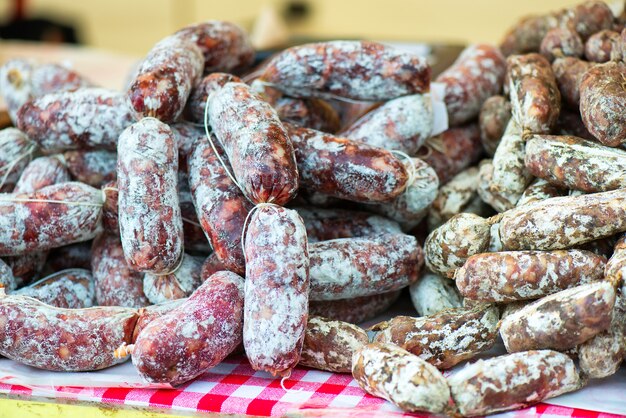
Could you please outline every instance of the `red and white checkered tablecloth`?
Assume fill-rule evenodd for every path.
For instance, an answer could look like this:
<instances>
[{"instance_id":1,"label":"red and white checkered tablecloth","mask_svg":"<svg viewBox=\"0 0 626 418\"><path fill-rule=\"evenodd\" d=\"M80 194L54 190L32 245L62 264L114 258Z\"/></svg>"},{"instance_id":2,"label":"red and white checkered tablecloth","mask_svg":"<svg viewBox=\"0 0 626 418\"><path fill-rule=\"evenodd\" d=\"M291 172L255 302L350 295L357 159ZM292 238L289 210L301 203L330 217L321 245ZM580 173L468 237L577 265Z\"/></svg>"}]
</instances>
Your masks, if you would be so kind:
<instances>
[{"instance_id":1,"label":"red and white checkered tablecloth","mask_svg":"<svg viewBox=\"0 0 626 418\"><path fill-rule=\"evenodd\" d=\"M401 416L424 417L428 415L404 413L392 404L363 392L349 374L336 374L301 368L295 369L290 378L284 382L285 390L281 387L280 379L273 379L266 373L254 371L242 355L228 359L204 375L194 381L176 389L113 388L56 386L52 387L28 387L0 382L0 393L34 397L63 398L107 404L122 405L185 412L213 412L231 414L245 414L261 416L283 416L295 411L300 416L325 416L331 414L335 417L374 417ZM511 417L582 417L607 418L620 416L566 407L540 404L534 407L499 415Z\"/></svg>"}]
</instances>

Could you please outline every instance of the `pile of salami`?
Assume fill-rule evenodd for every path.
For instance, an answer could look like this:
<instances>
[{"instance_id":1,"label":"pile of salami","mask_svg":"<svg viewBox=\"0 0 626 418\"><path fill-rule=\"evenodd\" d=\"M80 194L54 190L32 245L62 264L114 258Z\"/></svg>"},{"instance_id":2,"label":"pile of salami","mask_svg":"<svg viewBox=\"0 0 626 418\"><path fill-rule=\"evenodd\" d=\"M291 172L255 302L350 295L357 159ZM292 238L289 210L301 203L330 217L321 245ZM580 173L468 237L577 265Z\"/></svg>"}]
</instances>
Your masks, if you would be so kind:
<instances>
[{"instance_id":1,"label":"pile of salami","mask_svg":"<svg viewBox=\"0 0 626 418\"><path fill-rule=\"evenodd\" d=\"M66 67L25 60L9 60L0 69L0 90L16 128L0 130L0 355L24 364L52 371L83 371L107 368L129 358L144 381L178 386L201 375L233 353L244 353L253 368L286 379L297 365L353 375L365 391L389 400L406 410L472 416L519 408L583 387L590 380L615 374L626 354L626 303L622 295L626 250L626 16L615 16L603 2L591 1L572 8L523 19L508 33L500 46L469 45L449 69L433 79L426 58L370 41L332 41L291 47L253 68L255 53L243 29L228 22L210 21L186 27L157 43L138 66L124 92L103 89ZM388 311L406 287L417 314L398 316L365 330L356 325ZM431 81L441 83L450 128L435 136ZM509 355L472 362L471 358L492 348L500 337ZM469 364L446 377L441 373L469 359Z\"/></svg>"}]
</instances>

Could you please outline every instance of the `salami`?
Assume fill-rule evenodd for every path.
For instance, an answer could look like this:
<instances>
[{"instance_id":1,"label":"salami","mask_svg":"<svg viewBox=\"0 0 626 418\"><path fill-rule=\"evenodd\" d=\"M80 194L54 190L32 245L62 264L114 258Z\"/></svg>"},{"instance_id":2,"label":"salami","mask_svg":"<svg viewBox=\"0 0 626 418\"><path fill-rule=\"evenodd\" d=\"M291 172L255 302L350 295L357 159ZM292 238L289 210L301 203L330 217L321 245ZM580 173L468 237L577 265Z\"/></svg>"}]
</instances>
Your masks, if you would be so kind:
<instances>
[{"instance_id":1,"label":"salami","mask_svg":"<svg viewBox=\"0 0 626 418\"><path fill-rule=\"evenodd\" d=\"M60 271L44 278L26 287L23 287L11 294L16 295L27 296L36 299L45 304L60 308L68 308L72 309L89 308L95 305L95 296L94 281L91 272L88 270L74 268Z\"/></svg>"}]
</instances>

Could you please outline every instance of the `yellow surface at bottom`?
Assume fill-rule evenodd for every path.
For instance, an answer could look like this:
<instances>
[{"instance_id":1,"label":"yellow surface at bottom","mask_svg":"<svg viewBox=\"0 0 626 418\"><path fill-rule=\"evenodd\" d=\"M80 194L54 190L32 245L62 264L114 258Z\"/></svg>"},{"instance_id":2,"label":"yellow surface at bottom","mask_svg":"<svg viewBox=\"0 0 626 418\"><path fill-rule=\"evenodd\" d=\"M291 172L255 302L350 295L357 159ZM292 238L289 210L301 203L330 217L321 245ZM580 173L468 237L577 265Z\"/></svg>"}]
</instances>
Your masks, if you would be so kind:
<instances>
[{"instance_id":1,"label":"yellow surface at bottom","mask_svg":"<svg viewBox=\"0 0 626 418\"><path fill-rule=\"evenodd\" d=\"M0 418L54 418L58 417L67 418L173 418L180 418L180 415L176 415L141 410L123 409L110 406L65 404L35 401L28 401L5 398L0 400ZM218 416L213 414L202 416Z\"/></svg>"}]
</instances>

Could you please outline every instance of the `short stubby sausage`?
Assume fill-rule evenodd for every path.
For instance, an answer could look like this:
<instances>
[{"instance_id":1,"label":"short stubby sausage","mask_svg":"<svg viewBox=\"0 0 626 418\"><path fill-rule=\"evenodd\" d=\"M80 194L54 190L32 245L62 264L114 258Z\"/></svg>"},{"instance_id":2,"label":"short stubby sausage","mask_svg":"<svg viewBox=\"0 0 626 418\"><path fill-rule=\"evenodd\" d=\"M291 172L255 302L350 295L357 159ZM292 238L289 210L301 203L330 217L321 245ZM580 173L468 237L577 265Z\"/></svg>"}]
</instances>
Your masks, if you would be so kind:
<instances>
[{"instance_id":1,"label":"short stubby sausage","mask_svg":"<svg viewBox=\"0 0 626 418\"><path fill-rule=\"evenodd\" d=\"M463 361L474 357L478 354L488 350L496 343L499 318L499 309L493 305L480 305L470 309L461 308L442 311L433 315L416 318L405 316L397 316L388 321L377 324L372 327L373 331L378 331L373 341L381 343L393 343L418 356L439 369L448 369Z\"/></svg>"},{"instance_id":2,"label":"short stubby sausage","mask_svg":"<svg viewBox=\"0 0 626 418\"><path fill-rule=\"evenodd\" d=\"M15 128L5 128L0 131L0 192L10 192L14 190L15 185L26 166L30 163L37 148L36 143L30 140L26 134Z\"/></svg>"},{"instance_id":3,"label":"short stubby sausage","mask_svg":"<svg viewBox=\"0 0 626 418\"><path fill-rule=\"evenodd\" d=\"M626 190L620 190L576 196L553 197L530 205L518 207L504 213L500 221L499 233L503 246L507 250L543 250L564 249L626 231Z\"/></svg>"},{"instance_id":4,"label":"short stubby sausage","mask_svg":"<svg viewBox=\"0 0 626 418\"><path fill-rule=\"evenodd\" d=\"M125 256L129 266L135 270L152 272L158 274L173 271L183 253L183 229L178 194L177 181L178 154L173 133L168 126L153 118L145 118L129 127L120 135L117 173L119 224L120 234Z\"/></svg>"},{"instance_id":5,"label":"short stubby sausage","mask_svg":"<svg viewBox=\"0 0 626 418\"><path fill-rule=\"evenodd\" d=\"M52 63L45 63L39 64L28 60L16 58L6 61L0 68L0 90L7 106L10 118L15 125L17 112L22 105L33 98L52 93L76 90L80 88L88 87L92 84L80 74L73 70L63 65Z\"/></svg>"},{"instance_id":6,"label":"short stubby sausage","mask_svg":"<svg viewBox=\"0 0 626 418\"><path fill-rule=\"evenodd\" d=\"M558 58L552 63L552 67L564 104L570 108L578 111L580 100L580 84L585 73L592 65L588 62L572 57L565 57L563 58Z\"/></svg>"},{"instance_id":7,"label":"short stubby sausage","mask_svg":"<svg viewBox=\"0 0 626 418\"><path fill-rule=\"evenodd\" d=\"M454 273L457 287L464 297L472 300L484 302L510 302L519 300L536 299L571 287L603 280L606 258L587 251L572 249L541 252L535 251L501 252L479 254L469 257L465 264Z\"/></svg>"},{"instance_id":8,"label":"short stubby sausage","mask_svg":"<svg viewBox=\"0 0 626 418\"><path fill-rule=\"evenodd\" d=\"M445 277L452 278L456 269L461 267L470 256L484 252L490 243L490 221L474 214L462 213L455 216L429 234L424 245L426 266L432 271Z\"/></svg>"},{"instance_id":9,"label":"short stubby sausage","mask_svg":"<svg viewBox=\"0 0 626 418\"><path fill-rule=\"evenodd\" d=\"M102 231L102 195L100 191L85 184L74 182L69 182L48 186L29 194L6 194L0 195L0 256L20 255L36 251L42 251L78 242L90 240Z\"/></svg>"},{"instance_id":10,"label":"short stubby sausage","mask_svg":"<svg viewBox=\"0 0 626 418\"><path fill-rule=\"evenodd\" d=\"M572 136L535 135L528 139L526 145L525 164L530 173L560 187L587 192L598 192L626 188L626 151L620 149L608 147Z\"/></svg>"},{"instance_id":11,"label":"short stubby sausage","mask_svg":"<svg viewBox=\"0 0 626 418\"><path fill-rule=\"evenodd\" d=\"M175 37L169 36L156 44L140 64L133 80L126 93L127 108L131 110L136 120L146 117L153 117L165 122L173 122L179 117L183 110L192 88L201 77L204 63L202 52L193 42Z\"/></svg>"},{"instance_id":12,"label":"short stubby sausage","mask_svg":"<svg viewBox=\"0 0 626 418\"><path fill-rule=\"evenodd\" d=\"M607 281L586 284L564 290L538 300L528 305L503 319L500 328L500 334L508 352L516 352L537 349L545 349L566 350L574 347L606 329L610 326L616 294L613 284Z\"/></svg>"},{"instance_id":13,"label":"short stubby sausage","mask_svg":"<svg viewBox=\"0 0 626 418\"><path fill-rule=\"evenodd\" d=\"M221 88L226 84L230 82L240 83L244 82L238 77L232 74L216 72L218 73L212 73L203 78L192 90L184 110L184 116L189 120L196 123L204 124L206 103L210 95Z\"/></svg>"},{"instance_id":14,"label":"short stubby sausage","mask_svg":"<svg viewBox=\"0 0 626 418\"><path fill-rule=\"evenodd\" d=\"M299 365L338 373L351 373L353 353L369 342L369 338L365 330L355 325L346 322L331 320L317 316L309 316L301 357Z\"/></svg>"},{"instance_id":15,"label":"short stubby sausage","mask_svg":"<svg viewBox=\"0 0 626 418\"><path fill-rule=\"evenodd\" d=\"M253 206L246 198L240 189L235 185L218 159L208 139L203 138L196 141L194 148L189 157L188 163L189 169L189 182L193 200L200 224L216 255L225 268L242 275L245 271L245 264L243 251L241 247L241 238L246 217ZM222 159L226 156L221 152Z\"/></svg>"},{"instance_id":16,"label":"short stubby sausage","mask_svg":"<svg viewBox=\"0 0 626 418\"><path fill-rule=\"evenodd\" d=\"M45 304L60 308L78 309L81 308L89 308L96 305L94 280L90 270L74 268L57 272L12 293L14 295L27 296L36 299Z\"/></svg>"},{"instance_id":17,"label":"short stubby sausage","mask_svg":"<svg viewBox=\"0 0 626 418\"><path fill-rule=\"evenodd\" d=\"M488 360L480 360L461 369L447 379L454 402L462 416L478 416L525 407L559 395L579 389L582 384L574 363L567 355L551 350L523 352L495 357Z\"/></svg>"},{"instance_id":18,"label":"short stubby sausage","mask_svg":"<svg viewBox=\"0 0 626 418\"><path fill-rule=\"evenodd\" d=\"M72 176L76 180L90 185L94 187L100 187L107 183L116 179L117 153L106 150L74 150L63 153L63 158L68 171Z\"/></svg>"},{"instance_id":19,"label":"short stubby sausage","mask_svg":"<svg viewBox=\"0 0 626 418\"><path fill-rule=\"evenodd\" d=\"M374 318L388 310L398 299L403 290L398 290L390 292L374 294L376 295L344 299L319 301L310 301L309 306L309 314L321 316L334 320L357 324L359 324Z\"/></svg>"},{"instance_id":20,"label":"short stubby sausage","mask_svg":"<svg viewBox=\"0 0 626 418\"><path fill-rule=\"evenodd\" d=\"M455 286L454 282L437 274L424 270L417 282L413 284L409 287L410 297L413 305L420 316L425 316L432 315L447 309L462 307L462 298Z\"/></svg>"},{"instance_id":21,"label":"short stubby sausage","mask_svg":"<svg viewBox=\"0 0 626 418\"><path fill-rule=\"evenodd\" d=\"M484 151L481 143L479 126L475 123L471 123L463 126L451 128L439 135L428 139L415 156L425 162L434 169L438 176L440 185L446 184L452 177L479 160Z\"/></svg>"},{"instance_id":22,"label":"short stubby sausage","mask_svg":"<svg viewBox=\"0 0 626 418\"><path fill-rule=\"evenodd\" d=\"M626 89L623 84L626 77L626 63L611 62L592 67L584 74L580 83L580 113L584 123L589 132L603 144L609 146L617 146L626 142L626 114L623 110L626 106Z\"/></svg>"},{"instance_id":23,"label":"short stubby sausage","mask_svg":"<svg viewBox=\"0 0 626 418\"><path fill-rule=\"evenodd\" d=\"M295 126L287 123L286 127L294 146L300 174L300 180L302 187L352 201L363 202L388 201L400 195L407 188L408 174L404 164L389 151L310 129Z\"/></svg>"},{"instance_id":24,"label":"short stubby sausage","mask_svg":"<svg viewBox=\"0 0 626 418\"><path fill-rule=\"evenodd\" d=\"M387 100L406 95L423 93L429 90L430 84L431 70L425 58L374 42L364 41L332 41L302 45L285 49L270 60L260 78L292 97L342 97L356 100L373 101Z\"/></svg>"},{"instance_id":25,"label":"short stubby sausage","mask_svg":"<svg viewBox=\"0 0 626 418\"><path fill-rule=\"evenodd\" d=\"M371 394L388 400L407 411L425 411L439 414L447 411L450 392L445 378L435 367L405 350L393 344L372 343L363 347L354 354L352 362L352 375L362 389Z\"/></svg>"},{"instance_id":26,"label":"short stubby sausage","mask_svg":"<svg viewBox=\"0 0 626 418\"><path fill-rule=\"evenodd\" d=\"M32 100L23 105L17 113L17 126L41 147L42 152L49 154L75 149L99 149L116 150L118 138L124 129L132 123L132 118L124 103L123 95L117 92L100 88L87 88L71 92L55 93L48 94Z\"/></svg>"},{"instance_id":27,"label":"short stubby sausage","mask_svg":"<svg viewBox=\"0 0 626 418\"><path fill-rule=\"evenodd\" d=\"M500 92L504 79L506 68L506 61L502 54L497 47L485 44L470 46L463 50L454 63L436 78L436 82L445 84L444 101L446 105L450 126L456 126L468 122L478 116L483 102L492 96Z\"/></svg>"},{"instance_id":28,"label":"short stubby sausage","mask_svg":"<svg viewBox=\"0 0 626 418\"><path fill-rule=\"evenodd\" d=\"M267 202L283 205L295 197L299 184L299 176L293 145L284 127L274 109L251 91L250 87L242 83L229 83L211 95L209 103L208 116L214 134L221 144L229 160L234 175L245 196L255 204Z\"/></svg>"},{"instance_id":29,"label":"short stubby sausage","mask_svg":"<svg viewBox=\"0 0 626 418\"><path fill-rule=\"evenodd\" d=\"M255 51L245 31L236 24L227 21L210 20L185 27L174 33L173 37L196 43L204 58L204 73L207 74L221 71L238 73L248 68L254 62Z\"/></svg>"},{"instance_id":30,"label":"short stubby sausage","mask_svg":"<svg viewBox=\"0 0 626 418\"><path fill-rule=\"evenodd\" d=\"M310 300L332 300L374 295L400 289L417 281L418 273L423 264L423 251L415 237L402 234L395 234L372 237L339 239L319 242L309 245L310 263Z\"/></svg>"},{"instance_id":31,"label":"short stubby sausage","mask_svg":"<svg viewBox=\"0 0 626 418\"><path fill-rule=\"evenodd\" d=\"M202 269L204 258L193 256L184 253L179 265L169 274L153 274L148 272L143 275L143 292L145 296L151 303L156 304L171 300L183 298L188 296L202 284Z\"/></svg>"},{"instance_id":32,"label":"short stubby sausage","mask_svg":"<svg viewBox=\"0 0 626 418\"><path fill-rule=\"evenodd\" d=\"M548 61L553 62L556 58L565 57L582 57L584 50L584 45L582 40L576 31L571 28L564 27L566 28L554 28L549 30L543 39L540 46L540 52Z\"/></svg>"},{"instance_id":33,"label":"short stubby sausage","mask_svg":"<svg viewBox=\"0 0 626 418\"><path fill-rule=\"evenodd\" d=\"M592 62L603 63L611 60L618 55L617 46L619 44L620 34L612 30L605 29L592 35L587 41L584 46L584 53L586 60Z\"/></svg>"},{"instance_id":34,"label":"short stubby sausage","mask_svg":"<svg viewBox=\"0 0 626 418\"><path fill-rule=\"evenodd\" d=\"M510 102L504 96L496 95L484 101L480 111L479 117L480 135L481 142L487 154L493 156L509 122L512 110Z\"/></svg>"},{"instance_id":35,"label":"short stubby sausage","mask_svg":"<svg viewBox=\"0 0 626 418\"><path fill-rule=\"evenodd\" d=\"M27 165L16 183L13 193L31 193L44 187L51 185L70 181L70 175L66 167L61 160L55 156L44 156L35 159Z\"/></svg>"},{"instance_id":36,"label":"short stubby sausage","mask_svg":"<svg viewBox=\"0 0 626 418\"><path fill-rule=\"evenodd\" d=\"M174 309L153 320L138 334L133 346L129 348L132 354L132 362L143 379L149 382L166 383L177 386L202 374L219 363L241 343L243 324L244 280L233 272L222 271L213 275L185 301Z\"/></svg>"},{"instance_id":37,"label":"short stubby sausage","mask_svg":"<svg viewBox=\"0 0 626 418\"><path fill-rule=\"evenodd\" d=\"M471 205L473 201L477 196L478 180L478 167L470 167L455 176L447 183L440 188L436 197L430 207L427 220L429 230L433 230L457 214L466 211L467 206Z\"/></svg>"},{"instance_id":38,"label":"short stubby sausage","mask_svg":"<svg viewBox=\"0 0 626 418\"><path fill-rule=\"evenodd\" d=\"M544 57L535 53L524 55L515 55L507 58L507 78L511 101L513 118L520 127L524 133L548 134L555 125L561 108L561 97L551 65Z\"/></svg>"},{"instance_id":39,"label":"short stubby sausage","mask_svg":"<svg viewBox=\"0 0 626 418\"><path fill-rule=\"evenodd\" d=\"M303 220L307 231L307 235L309 243L345 238L376 236L383 234L403 233L399 225L390 219L365 212L341 209L324 209L312 207L296 207L295 209Z\"/></svg>"},{"instance_id":40,"label":"short stubby sausage","mask_svg":"<svg viewBox=\"0 0 626 418\"><path fill-rule=\"evenodd\" d=\"M409 155L414 155L420 147L431 135L433 127L433 113L430 95L410 95L391 100L374 109L367 113L347 128L337 135L343 137L377 147L404 152Z\"/></svg>"},{"instance_id":41,"label":"short stubby sausage","mask_svg":"<svg viewBox=\"0 0 626 418\"><path fill-rule=\"evenodd\" d=\"M150 304L143 291L143 274L133 270L127 264L119 237L115 234L105 233L95 239L92 246L91 268L95 282L95 294L98 305L103 306L119 306L135 308L140 308Z\"/></svg>"},{"instance_id":42,"label":"short stubby sausage","mask_svg":"<svg viewBox=\"0 0 626 418\"><path fill-rule=\"evenodd\" d=\"M439 187L439 180L437 174L433 168L419 158L412 158L404 161L405 168L410 174L410 179L404 192L397 197L387 202L373 203L363 203L359 205L360 209L366 210L374 212L398 222L404 231L410 231L420 223L428 213L429 208L437 196L437 192Z\"/></svg>"},{"instance_id":43,"label":"short stubby sausage","mask_svg":"<svg viewBox=\"0 0 626 418\"><path fill-rule=\"evenodd\" d=\"M245 237L246 273L243 343L247 357L254 369L266 371L279 376L288 376L299 361L306 328L308 313L309 279L309 255L305 226L296 211L286 209L273 205L258 207L250 218Z\"/></svg>"},{"instance_id":44,"label":"short stubby sausage","mask_svg":"<svg viewBox=\"0 0 626 418\"><path fill-rule=\"evenodd\" d=\"M137 316L136 310L122 307L97 307L82 309L67 309L50 306L29 297L8 295L0 299L0 354L17 362L41 369L55 371L88 371L97 370L112 366L120 362L113 354L115 349L125 343L130 343Z\"/></svg>"}]
</instances>

